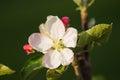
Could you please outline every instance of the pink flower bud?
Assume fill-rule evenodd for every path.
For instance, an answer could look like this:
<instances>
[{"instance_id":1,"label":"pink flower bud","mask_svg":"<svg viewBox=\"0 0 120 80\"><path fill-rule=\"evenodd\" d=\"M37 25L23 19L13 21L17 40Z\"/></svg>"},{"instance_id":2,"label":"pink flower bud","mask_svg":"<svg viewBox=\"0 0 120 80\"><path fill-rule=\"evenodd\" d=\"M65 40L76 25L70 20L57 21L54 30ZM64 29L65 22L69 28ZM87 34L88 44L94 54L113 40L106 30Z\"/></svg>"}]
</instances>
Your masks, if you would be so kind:
<instances>
[{"instance_id":1,"label":"pink flower bud","mask_svg":"<svg viewBox=\"0 0 120 80\"><path fill-rule=\"evenodd\" d=\"M23 47L23 48L27 54L30 54L35 52L32 47L28 44L25 44Z\"/></svg>"},{"instance_id":2,"label":"pink flower bud","mask_svg":"<svg viewBox=\"0 0 120 80\"><path fill-rule=\"evenodd\" d=\"M63 19L61 19L66 28L66 30L69 26L69 21L70 21L69 17L65 16L63 17L61 18Z\"/></svg>"}]
</instances>

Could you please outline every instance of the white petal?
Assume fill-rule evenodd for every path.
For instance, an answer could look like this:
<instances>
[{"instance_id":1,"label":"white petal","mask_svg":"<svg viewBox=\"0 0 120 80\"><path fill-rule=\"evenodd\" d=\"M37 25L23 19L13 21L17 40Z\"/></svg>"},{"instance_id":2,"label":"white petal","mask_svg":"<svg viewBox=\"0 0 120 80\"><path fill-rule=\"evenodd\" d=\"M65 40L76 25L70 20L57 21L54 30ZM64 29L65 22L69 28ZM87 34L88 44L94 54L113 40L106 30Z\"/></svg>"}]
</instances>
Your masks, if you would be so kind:
<instances>
[{"instance_id":1,"label":"white petal","mask_svg":"<svg viewBox=\"0 0 120 80\"><path fill-rule=\"evenodd\" d=\"M46 36L46 35L38 33L34 33L32 34L31 34L28 40L29 44L34 48L32 49L35 49L41 52L43 52L51 48L53 43L51 39Z\"/></svg>"},{"instance_id":2,"label":"white petal","mask_svg":"<svg viewBox=\"0 0 120 80\"><path fill-rule=\"evenodd\" d=\"M76 46L77 38L77 30L74 28L68 28L65 34L62 39L63 44L67 47L75 47Z\"/></svg>"},{"instance_id":3,"label":"white petal","mask_svg":"<svg viewBox=\"0 0 120 80\"><path fill-rule=\"evenodd\" d=\"M51 50L43 56L43 58L42 62L43 66L50 69L54 69L60 66L61 61L60 60L60 53L55 50Z\"/></svg>"},{"instance_id":4,"label":"white petal","mask_svg":"<svg viewBox=\"0 0 120 80\"><path fill-rule=\"evenodd\" d=\"M53 39L61 39L63 36L65 32L65 28L64 25L60 19L56 16L49 16L47 19L46 24L45 22L45 26L47 30Z\"/></svg>"},{"instance_id":5,"label":"white petal","mask_svg":"<svg viewBox=\"0 0 120 80\"><path fill-rule=\"evenodd\" d=\"M49 37L50 39L51 37L47 31L45 25L44 24L40 24L39 29L41 33Z\"/></svg>"},{"instance_id":6,"label":"white petal","mask_svg":"<svg viewBox=\"0 0 120 80\"><path fill-rule=\"evenodd\" d=\"M61 51L60 55L61 54L60 60L61 58L61 64L64 66L68 65L72 62L74 58L74 54L73 51L67 48L65 48Z\"/></svg>"},{"instance_id":7,"label":"white petal","mask_svg":"<svg viewBox=\"0 0 120 80\"><path fill-rule=\"evenodd\" d=\"M44 24L40 24L39 29L41 34L42 32L44 34L46 30L45 27L45 25Z\"/></svg>"}]
</instances>

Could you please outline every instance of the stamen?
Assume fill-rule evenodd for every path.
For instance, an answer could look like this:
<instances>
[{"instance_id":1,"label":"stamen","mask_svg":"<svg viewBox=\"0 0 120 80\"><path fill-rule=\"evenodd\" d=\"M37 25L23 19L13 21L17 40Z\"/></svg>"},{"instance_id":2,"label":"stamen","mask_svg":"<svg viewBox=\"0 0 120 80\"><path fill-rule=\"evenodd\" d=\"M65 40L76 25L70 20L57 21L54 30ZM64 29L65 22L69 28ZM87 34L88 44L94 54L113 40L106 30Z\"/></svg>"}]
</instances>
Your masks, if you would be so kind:
<instances>
[{"instance_id":1,"label":"stamen","mask_svg":"<svg viewBox=\"0 0 120 80\"><path fill-rule=\"evenodd\" d=\"M56 40L53 41L53 49L57 50L58 52L62 51L60 50L66 47L63 45L61 40L56 39Z\"/></svg>"}]
</instances>

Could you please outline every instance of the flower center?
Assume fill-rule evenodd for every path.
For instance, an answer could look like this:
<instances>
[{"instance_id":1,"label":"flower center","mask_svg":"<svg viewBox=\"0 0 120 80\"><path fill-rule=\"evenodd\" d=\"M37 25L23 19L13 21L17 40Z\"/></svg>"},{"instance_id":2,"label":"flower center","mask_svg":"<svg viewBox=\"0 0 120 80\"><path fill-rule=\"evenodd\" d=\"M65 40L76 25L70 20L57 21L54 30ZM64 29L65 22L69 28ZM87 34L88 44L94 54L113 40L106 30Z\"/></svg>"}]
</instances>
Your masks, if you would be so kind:
<instances>
[{"instance_id":1,"label":"flower center","mask_svg":"<svg viewBox=\"0 0 120 80\"><path fill-rule=\"evenodd\" d=\"M52 45L53 49L54 49L58 51L59 53L61 50L62 49L66 46L63 45L61 40L56 39L56 40L53 41L53 47Z\"/></svg>"}]
</instances>

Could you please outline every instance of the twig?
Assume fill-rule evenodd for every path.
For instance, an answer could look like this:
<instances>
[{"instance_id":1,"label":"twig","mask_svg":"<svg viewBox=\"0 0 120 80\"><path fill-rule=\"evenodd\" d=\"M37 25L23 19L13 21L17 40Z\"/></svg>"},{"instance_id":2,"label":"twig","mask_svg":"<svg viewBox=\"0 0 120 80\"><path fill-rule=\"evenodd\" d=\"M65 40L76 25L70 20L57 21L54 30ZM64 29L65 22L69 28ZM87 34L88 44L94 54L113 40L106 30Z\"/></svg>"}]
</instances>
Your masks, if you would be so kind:
<instances>
[{"instance_id":1,"label":"twig","mask_svg":"<svg viewBox=\"0 0 120 80\"><path fill-rule=\"evenodd\" d=\"M77 57L79 68L80 68L79 71L81 75L82 79L81 77L81 80L91 80L92 78L91 65L90 58L89 54L90 54L88 51L88 45L89 47L88 43L87 45L83 47L83 51L81 53L81 51L78 53L76 59ZM84 31L88 29L88 15L87 11L81 11L81 16L82 30Z\"/></svg>"},{"instance_id":2,"label":"twig","mask_svg":"<svg viewBox=\"0 0 120 80\"><path fill-rule=\"evenodd\" d=\"M78 80L91 80L92 78L92 71L91 73L92 69L91 71L91 65L90 58L88 50L88 45L87 45L82 48L83 50L84 51L80 51L75 57L75 59L72 64L75 71L76 77L77 75ZM87 11L81 11L81 16L82 30L84 31L88 29L88 19L87 21L88 16Z\"/></svg>"}]
</instances>

